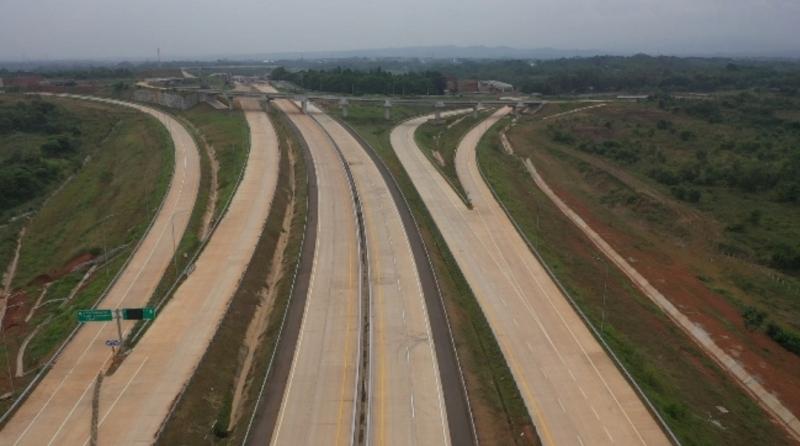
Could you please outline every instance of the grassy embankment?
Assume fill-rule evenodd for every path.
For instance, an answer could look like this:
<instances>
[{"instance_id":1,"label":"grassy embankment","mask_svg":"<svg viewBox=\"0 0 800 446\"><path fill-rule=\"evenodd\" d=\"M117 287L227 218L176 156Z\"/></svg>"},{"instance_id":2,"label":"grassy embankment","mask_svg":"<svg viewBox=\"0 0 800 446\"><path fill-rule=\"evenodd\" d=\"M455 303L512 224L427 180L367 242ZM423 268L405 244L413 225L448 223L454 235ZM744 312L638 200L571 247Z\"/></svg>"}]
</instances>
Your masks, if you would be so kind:
<instances>
[{"instance_id":1,"label":"grassy embankment","mask_svg":"<svg viewBox=\"0 0 800 446\"><path fill-rule=\"evenodd\" d=\"M787 444L788 440L784 433L759 406L646 298L621 272L609 265L604 257L534 184L517 156L539 155L546 150L537 144L541 141L531 129L539 129L547 124L535 116L524 120L509 133L517 155L509 156L502 149L498 133L504 121L493 127L481 141L478 151L479 164L506 207L593 324L601 329L605 339L683 443L689 445L738 444ZM543 164L536 157L535 162L548 181L563 175L563 183L580 182L579 176L566 176L557 163ZM552 158L563 161L568 155L553 151ZM624 228L620 221L614 220L613 227ZM609 201L596 200L608 206Z\"/></svg>"},{"instance_id":2,"label":"grassy embankment","mask_svg":"<svg viewBox=\"0 0 800 446\"><path fill-rule=\"evenodd\" d=\"M763 332L785 349L800 356L800 227L796 223L800 218L800 119L797 115L798 100L787 97L743 93L698 102L663 99L658 103L614 105L567 120L558 120L525 134L538 146L547 147L556 157L582 174L576 193L606 204L592 211L604 220L622 219L631 221L632 234L653 244L687 266L697 285L722 300L744 319L731 322L735 331L752 333L744 341L757 343L756 350L762 349L759 333Z\"/></svg>"},{"instance_id":3,"label":"grassy embankment","mask_svg":"<svg viewBox=\"0 0 800 446\"><path fill-rule=\"evenodd\" d=\"M281 162L276 193L266 225L241 284L211 344L159 439L160 444L185 444L207 442L239 444L243 437L245 428L255 404L260 381L276 343L276 339L291 290L293 272L298 259L306 216L307 177L306 169L300 147L283 115L274 111L270 113L279 137L281 152ZM291 226L282 261L282 272L275 285L274 300L269 303L270 307L267 325L259 336L258 347L254 354L253 367L246 373L247 381L242 406L242 416L229 432L228 427L236 377L240 373L247 347L245 338L248 325L267 294L267 280L278 240L283 232L282 224L293 200L294 202ZM290 166L288 152L293 153L294 167ZM240 354L231 356L232 349L238 349Z\"/></svg>"},{"instance_id":4,"label":"grassy embankment","mask_svg":"<svg viewBox=\"0 0 800 446\"><path fill-rule=\"evenodd\" d=\"M371 144L396 178L418 224L436 273L452 328L458 354L462 365L478 435L482 444L537 444L533 426L522 399L492 332L476 300L427 209L390 145L389 136L392 128L401 121L433 110L398 106L392 108L392 121L384 120L382 106L353 106L346 121ZM329 107L329 113L341 118L341 112L333 107Z\"/></svg>"},{"instance_id":5,"label":"grassy embankment","mask_svg":"<svg viewBox=\"0 0 800 446\"><path fill-rule=\"evenodd\" d=\"M75 310L92 306L124 262L148 225L168 186L172 170L173 150L166 130L155 120L138 112L118 107L85 101L49 98L44 102L56 104L56 109L70 125L68 135L48 130L18 131L1 141L3 155L13 152L24 161L23 171L29 168L41 180L42 169L49 169L50 181L44 181L37 194L22 201L14 209L4 209L4 218L22 211L34 210L24 239L4 327L7 353L4 358L15 373L17 351L26 337L40 326L39 330L29 343L24 356L25 377L14 379L14 389L18 392L32 378L33 374L76 325ZM71 144L60 144L60 152L52 159L42 155L48 153L44 144L63 137L70 137ZM97 268L69 302L64 302L90 267L86 262L96 262ZM46 283L50 286L29 321L25 321ZM10 376L3 372L2 385L4 392L11 390ZM33 101L30 97L7 97L2 101ZM52 119L39 116L35 120L53 123ZM19 221L3 229L15 231ZM108 261L103 260L108 249ZM9 370L4 362L1 369Z\"/></svg>"},{"instance_id":6,"label":"grassy embankment","mask_svg":"<svg viewBox=\"0 0 800 446\"><path fill-rule=\"evenodd\" d=\"M458 178L455 165L455 153L461 138L474 126L487 117L489 111L479 111L477 118L471 113L461 114L444 118L441 122L429 121L419 127L415 135L416 142L433 164L468 205L469 201L465 191Z\"/></svg>"}]
</instances>

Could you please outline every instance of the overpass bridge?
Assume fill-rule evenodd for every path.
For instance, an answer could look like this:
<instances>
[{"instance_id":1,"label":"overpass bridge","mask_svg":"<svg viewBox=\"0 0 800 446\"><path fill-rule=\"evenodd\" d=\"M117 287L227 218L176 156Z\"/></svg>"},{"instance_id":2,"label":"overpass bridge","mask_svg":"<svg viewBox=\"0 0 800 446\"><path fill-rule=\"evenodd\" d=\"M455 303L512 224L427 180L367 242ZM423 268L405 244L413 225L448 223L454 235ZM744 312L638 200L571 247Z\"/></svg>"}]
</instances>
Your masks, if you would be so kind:
<instances>
[{"instance_id":1,"label":"overpass bridge","mask_svg":"<svg viewBox=\"0 0 800 446\"><path fill-rule=\"evenodd\" d=\"M248 90L227 90L212 88L202 88L177 86L163 87L144 81L136 84L141 88L184 93L193 93L205 98L223 97L231 108L234 99L238 97L259 99L266 108L270 107L271 102L277 99L287 99L294 100L300 103L303 112L307 112L309 101L316 100L337 103L346 117L351 103L373 103L382 104L384 108L384 115L388 120L391 116L391 108L395 105L418 105L429 106L435 109L438 119L442 110L453 107L473 108L474 112L483 107L511 106L517 111L529 106L537 106L547 101L536 98L494 99L488 98L449 98L445 96L413 97L361 96L306 92L300 93L276 92L264 92Z\"/></svg>"}]
</instances>

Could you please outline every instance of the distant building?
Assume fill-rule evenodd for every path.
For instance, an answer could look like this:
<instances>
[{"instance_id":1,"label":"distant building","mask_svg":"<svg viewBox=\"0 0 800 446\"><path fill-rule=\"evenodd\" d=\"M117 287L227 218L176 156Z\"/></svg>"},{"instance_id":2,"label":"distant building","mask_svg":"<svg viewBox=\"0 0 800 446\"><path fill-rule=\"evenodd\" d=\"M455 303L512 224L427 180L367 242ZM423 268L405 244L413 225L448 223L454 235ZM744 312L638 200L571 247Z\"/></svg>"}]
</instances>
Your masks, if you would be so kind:
<instances>
[{"instance_id":1,"label":"distant building","mask_svg":"<svg viewBox=\"0 0 800 446\"><path fill-rule=\"evenodd\" d=\"M472 79L459 79L457 83L457 91L461 93L475 93L479 92L479 81Z\"/></svg>"},{"instance_id":2,"label":"distant building","mask_svg":"<svg viewBox=\"0 0 800 446\"><path fill-rule=\"evenodd\" d=\"M40 85L44 79L41 75L24 75L23 76L19 76L7 78L4 79L5 83L5 86L10 87L31 88L40 86Z\"/></svg>"},{"instance_id":3,"label":"distant building","mask_svg":"<svg viewBox=\"0 0 800 446\"><path fill-rule=\"evenodd\" d=\"M494 80L484 80L479 82L479 91L484 92L498 93L505 92L509 92L514 90L513 85L508 83Z\"/></svg>"}]
</instances>

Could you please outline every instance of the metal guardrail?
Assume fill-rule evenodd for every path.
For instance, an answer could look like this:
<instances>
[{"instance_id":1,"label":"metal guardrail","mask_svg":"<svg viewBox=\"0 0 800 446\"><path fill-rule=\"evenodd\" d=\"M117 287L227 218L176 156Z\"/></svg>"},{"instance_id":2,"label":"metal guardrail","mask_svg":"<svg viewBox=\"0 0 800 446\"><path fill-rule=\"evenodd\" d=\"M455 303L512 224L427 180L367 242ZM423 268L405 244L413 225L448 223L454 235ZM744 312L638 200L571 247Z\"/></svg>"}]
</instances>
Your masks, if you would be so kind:
<instances>
[{"instance_id":1,"label":"metal guardrail","mask_svg":"<svg viewBox=\"0 0 800 446\"><path fill-rule=\"evenodd\" d=\"M460 360L457 349L449 316L447 312L439 281L427 246L423 239L422 244L429 268L432 274L439 299L440 304L445 311L443 311L448 330L448 333L452 349L455 357L462 389L464 394L470 421L471 432L475 444L479 445L479 439L474 421L474 416L470 402L469 395ZM400 195L417 232L421 234L420 226L413 212L407 198L398 181L376 149L359 134L352 126L340 119L334 117L356 140L369 150L368 154L373 161L377 163L378 168L389 177ZM409 119L414 119L417 117L413 117Z\"/></svg>"}]
</instances>

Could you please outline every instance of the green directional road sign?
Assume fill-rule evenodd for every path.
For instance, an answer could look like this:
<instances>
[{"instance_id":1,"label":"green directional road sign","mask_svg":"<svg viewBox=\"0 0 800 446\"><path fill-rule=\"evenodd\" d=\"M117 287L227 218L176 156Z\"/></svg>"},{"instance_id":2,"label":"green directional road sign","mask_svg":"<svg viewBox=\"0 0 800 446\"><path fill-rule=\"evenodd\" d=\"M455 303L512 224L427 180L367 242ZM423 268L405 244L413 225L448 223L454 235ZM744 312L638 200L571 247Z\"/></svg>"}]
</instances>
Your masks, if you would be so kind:
<instances>
[{"instance_id":1,"label":"green directional road sign","mask_svg":"<svg viewBox=\"0 0 800 446\"><path fill-rule=\"evenodd\" d=\"M125 320L151 320L155 318L155 309L151 307L145 307L143 308L130 308L122 309L122 318Z\"/></svg>"},{"instance_id":2,"label":"green directional road sign","mask_svg":"<svg viewBox=\"0 0 800 446\"><path fill-rule=\"evenodd\" d=\"M113 320L113 315L112 310L108 309L88 309L86 310L78 310L77 316L79 322L105 322Z\"/></svg>"}]
</instances>

